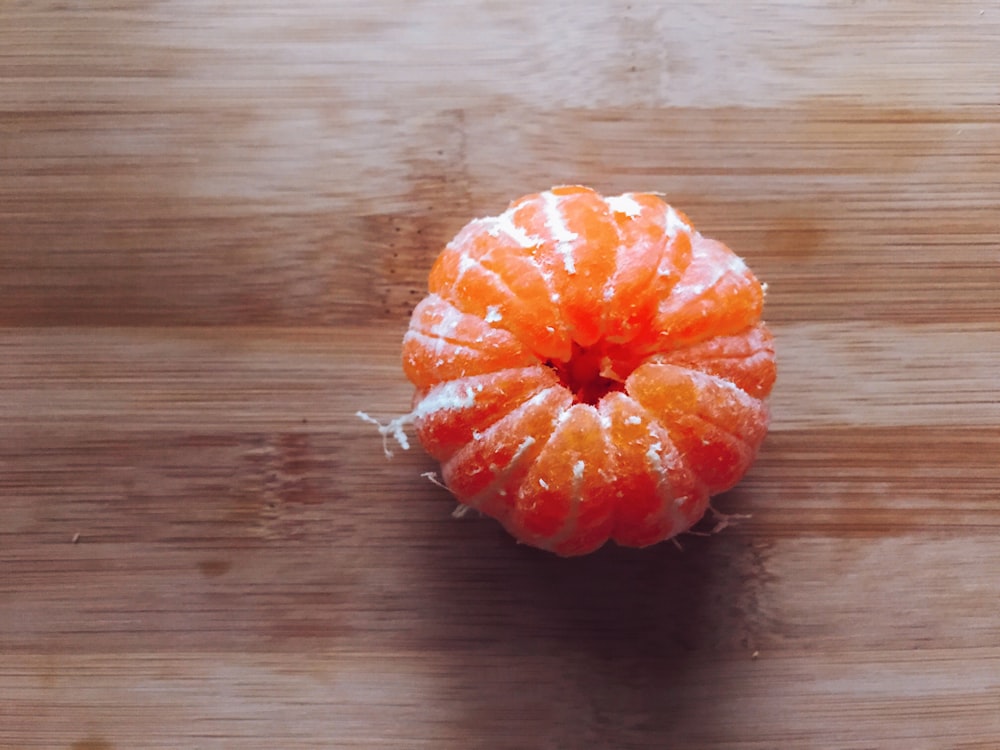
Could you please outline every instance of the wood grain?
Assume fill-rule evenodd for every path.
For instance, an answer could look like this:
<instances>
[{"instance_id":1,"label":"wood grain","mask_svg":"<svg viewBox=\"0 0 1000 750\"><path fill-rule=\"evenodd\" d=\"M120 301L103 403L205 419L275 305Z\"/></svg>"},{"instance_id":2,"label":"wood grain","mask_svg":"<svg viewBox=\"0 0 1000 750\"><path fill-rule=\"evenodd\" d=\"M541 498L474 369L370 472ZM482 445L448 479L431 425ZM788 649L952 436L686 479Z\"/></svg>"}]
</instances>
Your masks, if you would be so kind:
<instances>
[{"instance_id":1,"label":"wood grain","mask_svg":"<svg viewBox=\"0 0 1000 750\"><path fill-rule=\"evenodd\" d=\"M715 2L469 3L168 0L78 3L8 0L0 15L0 747L99 750L148 747L611 748L994 748L1000 745L1000 467L1000 110L1000 8L994 2ZM641 551L612 548L568 561L515 545L489 520L452 517L448 494L419 477L435 465L416 449L385 460L378 436L353 413L400 414L411 397L398 363L400 337L437 251L468 218L500 210L513 196L562 183L663 191L706 233L728 242L769 284L767 316L777 335L780 370L772 431L751 474L716 504L725 512L752 514L721 532Z\"/></svg>"}]
</instances>

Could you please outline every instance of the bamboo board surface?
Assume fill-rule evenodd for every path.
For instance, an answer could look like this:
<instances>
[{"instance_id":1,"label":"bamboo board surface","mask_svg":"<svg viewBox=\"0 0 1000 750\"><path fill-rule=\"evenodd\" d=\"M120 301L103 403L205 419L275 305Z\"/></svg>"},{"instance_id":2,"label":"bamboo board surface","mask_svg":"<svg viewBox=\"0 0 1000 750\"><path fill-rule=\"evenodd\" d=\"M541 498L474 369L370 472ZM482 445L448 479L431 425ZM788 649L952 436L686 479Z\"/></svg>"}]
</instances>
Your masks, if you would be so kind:
<instances>
[{"instance_id":1,"label":"bamboo board surface","mask_svg":"<svg viewBox=\"0 0 1000 750\"><path fill-rule=\"evenodd\" d=\"M7 0L0 12L0 748L667 748L1000 748L1000 113L1000 6L995 2L685 2L510 3L191 1L67 3ZM398 367L399 341L435 254L467 219L499 211L516 195L577 181L607 193L660 189L707 234L729 243L770 286L766 316L777 336L780 367L771 433L745 482L716 501L722 511L753 515L718 533L639 551L611 548L568 561L515 545L488 519L452 519L448 494L419 477L435 465L417 449L386 461L378 437L353 412L390 416L407 410L411 393Z\"/></svg>"}]
</instances>

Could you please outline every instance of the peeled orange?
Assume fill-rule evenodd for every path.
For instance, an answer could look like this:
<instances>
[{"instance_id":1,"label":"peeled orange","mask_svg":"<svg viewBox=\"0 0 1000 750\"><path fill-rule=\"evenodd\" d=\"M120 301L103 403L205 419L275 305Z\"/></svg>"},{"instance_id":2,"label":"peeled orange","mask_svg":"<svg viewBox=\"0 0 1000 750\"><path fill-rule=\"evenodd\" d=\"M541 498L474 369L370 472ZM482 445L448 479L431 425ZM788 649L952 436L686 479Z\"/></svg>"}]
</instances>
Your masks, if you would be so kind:
<instances>
[{"instance_id":1,"label":"peeled orange","mask_svg":"<svg viewBox=\"0 0 1000 750\"><path fill-rule=\"evenodd\" d=\"M429 295L417 305L403 343L403 368L417 389L413 412L382 429L405 440L402 425L412 422L426 451L441 463L444 482L460 502L498 520L519 541L563 555L585 554L612 540L625 546L648 546L687 530L705 514L710 496L732 487L748 470L765 436L769 417L766 402L776 376L773 338L760 319L765 290L741 259L723 245L696 232L689 219L653 194L631 193L605 198L587 187L567 186L520 198L498 216L473 220L444 248L429 275Z\"/></svg>"}]
</instances>

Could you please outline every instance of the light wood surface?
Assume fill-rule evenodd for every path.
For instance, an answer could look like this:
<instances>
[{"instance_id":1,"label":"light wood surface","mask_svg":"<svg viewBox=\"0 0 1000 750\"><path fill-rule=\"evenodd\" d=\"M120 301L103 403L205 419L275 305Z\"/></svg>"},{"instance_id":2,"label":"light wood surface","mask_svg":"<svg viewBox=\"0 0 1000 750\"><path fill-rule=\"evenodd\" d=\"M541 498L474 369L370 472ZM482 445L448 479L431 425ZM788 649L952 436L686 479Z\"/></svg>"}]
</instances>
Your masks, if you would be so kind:
<instances>
[{"instance_id":1,"label":"light wood surface","mask_svg":"<svg viewBox=\"0 0 1000 750\"><path fill-rule=\"evenodd\" d=\"M0 12L0 748L144 748L1000 748L1000 4L985 1L444 3L390 1L62 2L3 0ZM407 410L411 392L398 367L399 341L437 251L467 219L501 210L516 195L576 181L604 191L661 190L706 233L732 245L770 286L766 316L777 335L780 370L772 431L751 474L716 503L722 511L753 515L718 533L640 551L611 548L568 562L516 545L487 519L453 519L448 495L419 476L436 467L417 449L386 461L377 435L354 411L386 417Z\"/></svg>"}]
</instances>

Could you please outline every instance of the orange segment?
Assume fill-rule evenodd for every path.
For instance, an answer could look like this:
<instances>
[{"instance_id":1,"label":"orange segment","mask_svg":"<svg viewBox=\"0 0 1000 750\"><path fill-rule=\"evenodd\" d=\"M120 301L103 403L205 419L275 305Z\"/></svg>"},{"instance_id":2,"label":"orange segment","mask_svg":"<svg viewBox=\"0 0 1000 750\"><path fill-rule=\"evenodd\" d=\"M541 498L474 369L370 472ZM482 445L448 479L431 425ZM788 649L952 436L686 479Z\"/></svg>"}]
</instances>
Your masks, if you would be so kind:
<instances>
[{"instance_id":1,"label":"orange segment","mask_svg":"<svg viewBox=\"0 0 1000 750\"><path fill-rule=\"evenodd\" d=\"M615 497L608 481L608 444L595 407L578 403L559 417L556 429L528 472L518 492L516 504L506 526L516 531L522 541L563 554L582 554L597 548L607 540L614 522Z\"/></svg>"},{"instance_id":2,"label":"orange segment","mask_svg":"<svg viewBox=\"0 0 1000 750\"><path fill-rule=\"evenodd\" d=\"M464 312L472 314L511 332L528 348L542 358L568 358L571 345L569 334L540 269L525 254L533 248L535 241L509 222L498 220L476 220L467 225L439 256L429 276L429 291L448 300Z\"/></svg>"},{"instance_id":3,"label":"orange segment","mask_svg":"<svg viewBox=\"0 0 1000 750\"><path fill-rule=\"evenodd\" d=\"M479 317L464 313L437 295L429 295L417 305L412 316L410 327L403 339L403 366L405 374L418 388L425 388L442 381L537 363L538 359L512 333L492 326Z\"/></svg>"},{"instance_id":4,"label":"orange segment","mask_svg":"<svg viewBox=\"0 0 1000 750\"><path fill-rule=\"evenodd\" d=\"M650 361L687 367L728 380L752 396L762 398L770 393L776 378L775 354L773 336L763 324L758 324L738 334L712 338L665 354L655 355Z\"/></svg>"},{"instance_id":5,"label":"orange segment","mask_svg":"<svg viewBox=\"0 0 1000 750\"><path fill-rule=\"evenodd\" d=\"M428 451L436 460L445 461L495 423L540 391L557 387L558 380L549 368L535 366L527 368L509 369L475 377L455 379L418 393L418 402L414 410L416 430L421 443L428 447Z\"/></svg>"},{"instance_id":6,"label":"orange segment","mask_svg":"<svg viewBox=\"0 0 1000 750\"><path fill-rule=\"evenodd\" d=\"M688 231L679 231L675 224L669 221L672 209L657 196L648 194L624 194L605 201L615 222L619 237L615 253L615 268L603 293L603 328L605 339L614 345L629 342L644 331L656 311L659 301L667 295L690 262L690 237Z\"/></svg>"},{"instance_id":7,"label":"orange segment","mask_svg":"<svg viewBox=\"0 0 1000 750\"><path fill-rule=\"evenodd\" d=\"M696 234L692 238L692 258L690 264L670 293L660 304L647 335L637 348L637 352L651 353L661 352L707 339L713 336L736 334L759 320L763 304L763 289L743 261L724 245Z\"/></svg>"},{"instance_id":8,"label":"orange segment","mask_svg":"<svg viewBox=\"0 0 1000 750\"><path fill-rule=\"evenodd\" d=\"M768 413L764 404L724 379L667 364L650 363L637 368L626 381L626 392L660 421L698 479L706 485L713 494L730 488L748 469L766 432Z\"/></svg>"},{"instance_id":9,"label":"orange segment","mask_svg":"<svg viewBox=\"0 0 1000 750\"><path fill-rule=\"evenodd\" d=\"M536 394L471 441L443 464L442 471L445 482L459 500L503 521L512 508L516 495L525 475L555 428L559 414L571 405L572 399L565 389L553 387Z\"/></svg>"},{"instance_id":10,"label":"orange segment","mask_svg":"<svg viewBox=\"0 0 1000 750\"><path fill-rule=\"evenodd\" d=\"M603 334L601 309L603 292L615 271L618 230L602 198L595 192L587 188L565 187L524 199L511 208L515 222L531 235L544 240L537 249L535 259L550 284L573 341L586 348L599 340ZM568 355L558 360L567 361Z\"/></svg>"},{"instance_id":11,"label":"orange segment","mask_svg":"<svg viewBox=\"0 0 1000 750\"><path fill-rule=\"evenodd\" d=\"M647 546L686 530L704 514L708 498L707 490L688 469L672 442L670 435L633 399L622 393L612 393L599 404L599 412L609 423L609 442L613 445L611 475L617 501L616 515L612 538L619 544L638 547Z\"/></svg>"}]
</instances>

